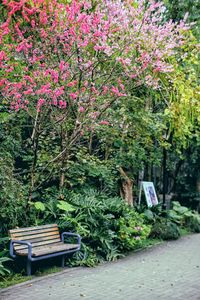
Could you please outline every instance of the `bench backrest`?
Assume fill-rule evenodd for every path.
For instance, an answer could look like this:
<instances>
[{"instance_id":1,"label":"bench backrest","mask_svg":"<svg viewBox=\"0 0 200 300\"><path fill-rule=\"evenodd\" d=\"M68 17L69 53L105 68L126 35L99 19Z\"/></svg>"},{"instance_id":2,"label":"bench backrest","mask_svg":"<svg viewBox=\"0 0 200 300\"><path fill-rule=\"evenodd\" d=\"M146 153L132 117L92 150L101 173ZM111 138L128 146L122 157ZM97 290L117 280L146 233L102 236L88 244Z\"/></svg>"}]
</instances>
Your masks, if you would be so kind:
<instances>
[{"instance_id":1,"label":"bench backrest","mask_svg":"<svg viewBox=\"0 0 200 300\"><path fill-rule=\"evenodd\" d=\"M21 240L26 241L32 243L33 247L50 246L50 244L60 242L61 240L57 224L50 224L48 225L44 225L32 227L14 229L9 231L10 236L12 240ZM27 248L27 246L15 244L14 248L17 252L17 250L21 250Z\"/></svg>"}]
</instances>

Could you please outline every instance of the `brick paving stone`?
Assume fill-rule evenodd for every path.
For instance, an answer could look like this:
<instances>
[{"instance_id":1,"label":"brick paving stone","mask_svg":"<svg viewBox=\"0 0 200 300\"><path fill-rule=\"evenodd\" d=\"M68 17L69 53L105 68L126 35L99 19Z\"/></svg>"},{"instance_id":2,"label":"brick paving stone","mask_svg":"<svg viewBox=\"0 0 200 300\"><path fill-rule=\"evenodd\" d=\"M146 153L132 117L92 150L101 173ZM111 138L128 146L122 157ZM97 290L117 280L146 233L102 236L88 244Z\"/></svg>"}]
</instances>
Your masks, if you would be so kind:
<instances>
[{"instance_id":1,"label":"brick paving stone","mask_svg":"<svg viewBox=\"0 0 200 300\"><path fill-rule=\"evenodd\" d=\"M131 254L125 258L119 260L115 262L103 264L95 268L83 268L69 269L59 273L36 279L0 291L0 300L80 300L136 300L200 300L200 234L194 235L186 236L176 241L172 241L146 250Z\"/></svg>"}]
</instances>

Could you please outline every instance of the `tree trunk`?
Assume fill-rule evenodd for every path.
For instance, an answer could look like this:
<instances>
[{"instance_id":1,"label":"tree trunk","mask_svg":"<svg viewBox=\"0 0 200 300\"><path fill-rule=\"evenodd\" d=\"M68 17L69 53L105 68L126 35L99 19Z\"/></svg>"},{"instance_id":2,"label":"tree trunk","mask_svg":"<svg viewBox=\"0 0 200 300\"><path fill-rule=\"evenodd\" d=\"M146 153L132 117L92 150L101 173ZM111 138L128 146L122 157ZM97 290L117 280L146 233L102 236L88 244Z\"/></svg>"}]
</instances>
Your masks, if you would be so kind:
<instances>
[{"instance_id":1,"label":"tree trunk","mask_svg":"<svg viewBox=\"0 0 200 300\"><path fill-rule=\"evenodd\" d=\"M35 120L31 137L32 143L33 155L33 159L30 174L30 180L29 197L30 202L32 198L32 192L34 191L35 185L35 175L37 162L38 156L38 149L39 137L40 133L39 132L39 112L37 112Z\"/></svg>"},{"instance_id":2,"label":"tree trunk","mask_svg":"<svg viewBox=\"0 0 200 300\"><path fill-rule=\"evenodd\" d=\"M120 189L120 194L122 198L126 201L128 205L133 206L133 180L130 178L128 176L122 168L121 169L121 166L119 170L122 177L122 181Z\"/></svg>"}]
</instances>

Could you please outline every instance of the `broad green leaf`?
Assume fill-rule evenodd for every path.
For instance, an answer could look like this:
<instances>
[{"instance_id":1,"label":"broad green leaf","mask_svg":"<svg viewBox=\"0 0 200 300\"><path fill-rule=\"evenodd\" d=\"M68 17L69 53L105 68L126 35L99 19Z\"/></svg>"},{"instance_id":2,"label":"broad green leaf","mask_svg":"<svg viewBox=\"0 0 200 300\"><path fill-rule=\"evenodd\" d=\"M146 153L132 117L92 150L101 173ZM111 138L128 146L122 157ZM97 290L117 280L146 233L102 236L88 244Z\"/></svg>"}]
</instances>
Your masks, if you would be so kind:
<instances>
[{"instance_id":1,"label":"broad green leaf","mask_svg":"<svg viewBox=\"0 0 200 300\"><path fill-rule=\"evenodd\" d=\"M34 203L34 205L37 210L44 211L45 210L45 206L42 202L38 201Z\"/></svg>"},{"instance_id":2,"label":"broad green leaf","mask_svg":"<svg viewBox=\"0 0 200 300\"><path fill-rule=\"evenodd\" d=\"M148 220L153 220L154 219L154 215L152 211L148 209L149 210L145 210L144 213L145 217L146 216Z\"/></svg>"},{"instance_id":3,"label":"broad green leaf","mask_svg":"<svg viewBox=\"0 0 200 300\"><path fill-rule=\"evenodd\" d=\"M70 204L64 201L60 200L59 203L58 205L57 203L57 206L58 208L67 212L70 212L75 210L75 208Z\"/></svg>"}]
</instances>

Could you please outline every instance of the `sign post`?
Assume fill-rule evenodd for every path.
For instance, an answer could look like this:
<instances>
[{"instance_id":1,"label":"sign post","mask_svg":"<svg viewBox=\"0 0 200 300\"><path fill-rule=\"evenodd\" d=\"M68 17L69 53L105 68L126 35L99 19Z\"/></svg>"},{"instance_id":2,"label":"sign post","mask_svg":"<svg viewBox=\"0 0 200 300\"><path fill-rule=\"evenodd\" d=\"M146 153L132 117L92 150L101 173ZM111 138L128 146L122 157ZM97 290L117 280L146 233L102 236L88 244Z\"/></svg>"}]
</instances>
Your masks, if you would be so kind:
<instances>
[{"instance_id":1,"label":"sign post","mask_svg":"<svg viewBox=\"0 0 200 300\"><path fill-rule=\"evenodd\" d=\"M139 206L141 202L142 189L144 191L147 204L148 207L150 207L154 206L158 204L158 200L154 186L153 182L150 182L142 181L140 186L139 197Z\"/></svg>"}]
</instances>

